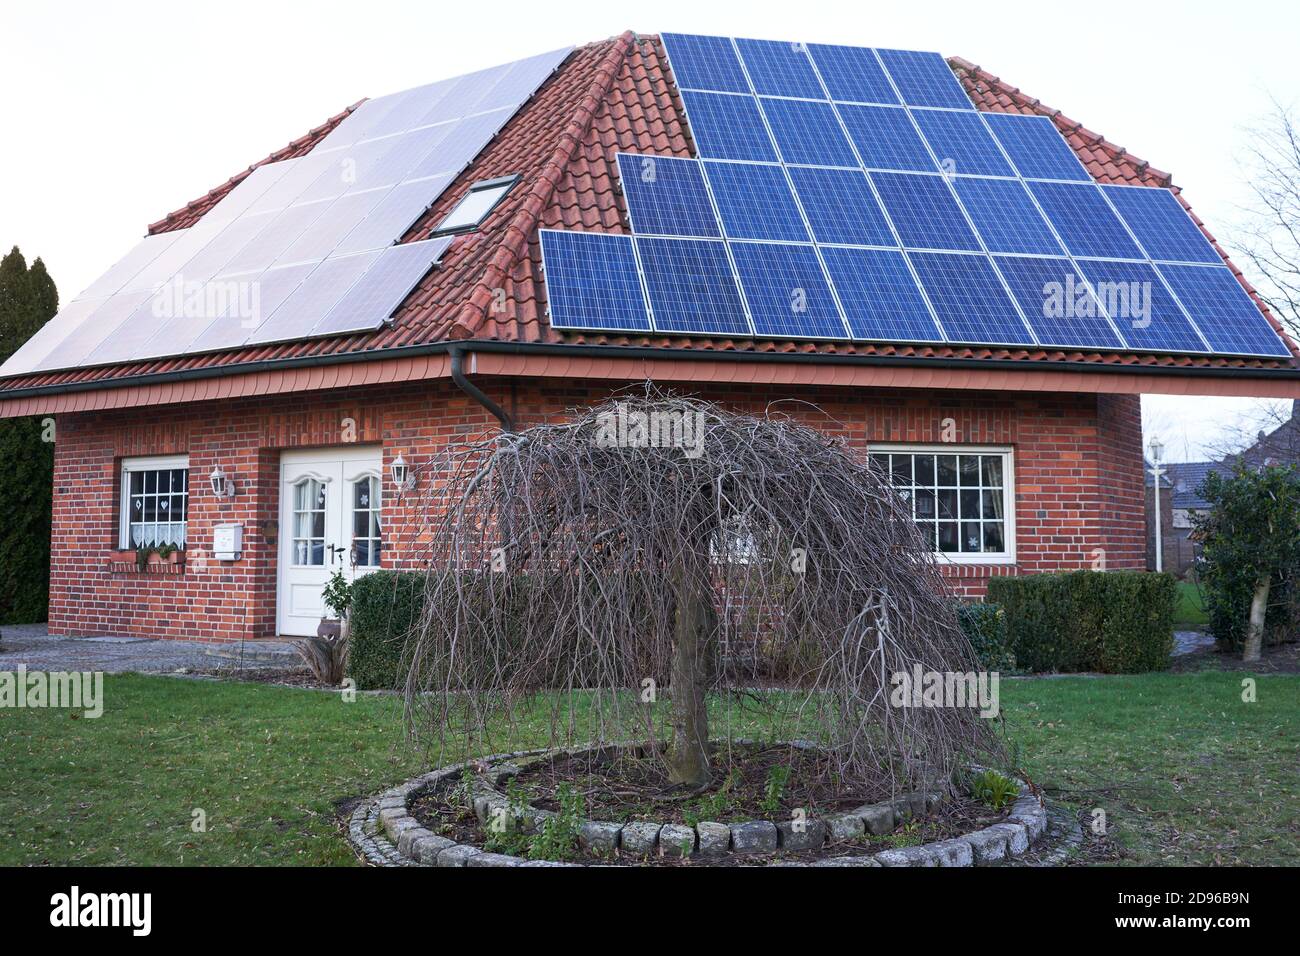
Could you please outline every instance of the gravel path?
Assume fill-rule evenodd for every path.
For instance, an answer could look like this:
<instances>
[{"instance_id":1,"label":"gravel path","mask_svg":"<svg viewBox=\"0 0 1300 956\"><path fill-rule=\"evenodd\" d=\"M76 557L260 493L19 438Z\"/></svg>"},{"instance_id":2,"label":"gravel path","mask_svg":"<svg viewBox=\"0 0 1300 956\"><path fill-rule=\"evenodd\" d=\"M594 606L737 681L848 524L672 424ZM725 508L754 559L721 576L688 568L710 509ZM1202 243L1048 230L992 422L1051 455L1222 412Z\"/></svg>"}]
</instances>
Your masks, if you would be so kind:
<instances>
[{"instance_id":1,"label":"gravel path","mask_svg":"<svg viewBox=\"0 0 1300 956\"><path fill-rule=\"evenodd\" d=\"M194 669L208 669L238 663L240 644L213 645L195 642L124 637L55 637L48 635L45 625L0 626L0 670L12 670L23 664L30 670L165 673ZM301 662L288 642L258 642L244 645L243 666L260 667L299 667Z\"/></svg>"}]
</instances>

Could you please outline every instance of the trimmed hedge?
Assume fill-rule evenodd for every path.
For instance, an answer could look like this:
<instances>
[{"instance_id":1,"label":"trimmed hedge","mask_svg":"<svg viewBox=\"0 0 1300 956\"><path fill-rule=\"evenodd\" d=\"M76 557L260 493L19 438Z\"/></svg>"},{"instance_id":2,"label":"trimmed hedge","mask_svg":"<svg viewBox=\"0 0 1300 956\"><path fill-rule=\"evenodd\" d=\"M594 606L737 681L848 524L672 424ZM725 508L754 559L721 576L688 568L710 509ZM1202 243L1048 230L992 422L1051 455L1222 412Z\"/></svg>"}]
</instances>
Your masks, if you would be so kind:
<instances>
[{"instance_id":1,"label":"trimmed hedge","mask_svg":"<svg viewBox=\"0 0 1300 956\"><path fill-rule=\"evenodd\" d=\"M991 603L980 603L968 604L960 601L957 606L957 614L959 625L970 643L982 668L989 671L1012 672L1016 671L1016 658L1009 645L1005 613L999 605Z\"/></svg>"},{"instance_id":2,"label":"trimmed hedge","mask_svg":"<svg viewBox=\"0 0 1300 956\"><path fill-rule=\"evenodd\" d=\"M1125 571L1109 572L1078 571L989 580L988 599L1005 610L1008 645L1019 667L1032 672L1071 672L1136 673L1167 668L1172 649L1177 585L1172 575Z\"/></svg>"},{"instance_id":3,"label":"trimmed hedge","mask_svg":"<svg viewBox=\"0 0 1300 956\"><path fill-rule=\"evenodd\" d=\"M400 665L408 637L419 622L424 603L426 577L423 573L380 570L359 577L352 585L352 602L349 619L348 673L361 689L393 689L402 685L406 676Z\"/></svg>"}]
</instances>

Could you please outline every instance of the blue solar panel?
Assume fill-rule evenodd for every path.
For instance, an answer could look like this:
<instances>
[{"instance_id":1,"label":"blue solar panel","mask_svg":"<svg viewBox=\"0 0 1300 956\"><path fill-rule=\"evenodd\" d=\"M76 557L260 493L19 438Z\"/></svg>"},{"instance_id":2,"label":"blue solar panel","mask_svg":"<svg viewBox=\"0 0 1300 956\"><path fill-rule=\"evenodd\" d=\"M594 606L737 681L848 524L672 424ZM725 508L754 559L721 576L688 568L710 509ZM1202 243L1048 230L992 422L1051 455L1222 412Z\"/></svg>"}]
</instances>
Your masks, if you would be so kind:
<instances>
[{"instance_id":1,"label":"blue solar panel","mask_svg":"<svg viewBox=\"0 0 1300 956\"><path fill-rule=\"evenodd\" d=\"M960 201L990 251L1050 255L1061 255L1064 251L1020 180L957 177L953 182Z\"/></svg>"},{"instance_id":2,"label":"blue solar panel","mask_svg":"<svg viewBox=\"0 0 1300 956\"><path fill-rule=\"evenodd\" d=\"M1031 345L1033 342L987 256L937 253L914 253L909 256L949 341L965 343Z\"/></svg>"},{"instance_id":3,"label":"blue solar panel","mask_svg":"<svg viewBox=\"0 0 1300 956\"><path fill-rule=\"evenodd\" d=\"M737 39L737 45L755 91L760 94L825 99L825 94L814 72L803 44L782 41Z\"/></svg>"},{"instance_id":4,"label":"blue solar panel","mask_svg":"<svg viewBox=\"0 0 1300 956\"><path fill-rule=\"evenodd\" d=\"M698 89L748 93L750 89L730 38L720 37L665 33L660 36L665 45L677 85L681 89Z\"/></svg>"},{"instance_id":5,"label":"blue solar panel","mask_svg":"<svg viewBox=\"0 0 1300 956\"><path fill-rule=\"evenodd\" d=\"M1050 119L1045 116L995 113L984 113L984 118L1023 178L1091 181L1091 177Z\"/></svg>"},{"instance_id":6,"label":"blue solar panel","mask_svg":"<svg viewBox=\"0 0 1300 956\"><path fill-rule=\"evenodd\" d=\"M866 169L907 170L937 172L938 168L905 109L874 106L840 105L838 110Z\"/></svg>"},{"instance_id":7,"label":"blue solar panel","mask_svg":"<svg viewBox=\"0 0 1300 956\"><path fill-rule=\"evenodd\" d=\"M635 243L640 257L656 331L666 333L683 333L752 335L734 275L723 241L661 238L636 238Z\"/></svg>"},{"instance_id":8,"label":"blue solar panel","mask_svg":"<svg viewBox=\"0 0 1300 956\"><path fill-rule=\"evenodd\" d=\"M973 111L958 111L917 109L910 112L945 172L963 175L1013 176L1015 173L977 113Z\"/></svg>"},{"instance_id":9,"label":"blue solar panel","mask_svg":"<svg viewBox=\"0 0 1300 956\"><path fill-rule=\"evenodd\" d=\"M926 249L979 250L980 246L943 176L896 173L872 173L871 177L879 192L884 207L896 229L904 247Z\"/></svg>"},{"instance_id":10,"label":"blue solar panel","mask_svg":"<svg viewBox=\"0 0 1300 956\"><path fill-rule=\"evenodd\" d=\"M699 156L706 158L776 162L777 156L754 97L700 92L683 92L682 96Z\"/></svg>"},{"instance_id":11,"label":"blue solar panel","mask_svg":"<svg viewBox=\"0 0 1300 956\"><path fill-rule=\"evenodd\" d=\"M754 323L756 334L813 338L846 338L844 324L813 247L765 243L738 242L731 245L737 268Z\"/></svg>"},{"instance_id":12,"label":"blue solar panel","mask_svg":"<svg viewBox=\"0 0 1300 956\"><path fill-rule=\"evenodd\" d=\"M649 332L651 328L640 281L631 237L622 235L540 230L551 326L560 329L593 329Z\"/></svg>"},{"instance_id":13,"label":"blue solar panel","mask_svg":"<svg viewBox=\"0 0 1300 956\"><path fill-rule=\"evenodd\" d=\"M798 197L803 207L817 242L853 245L872 245L895 246L896 242L878 202L873 195L865 175L861 170L850 170L791 167L789 171Z\"/></svg>"},{"instance_id":14,"label":"blue solar panel","mask_svg":"<svg viewBox=\"0 0 1300 956\"><path fill-rule=\"evenodd\" d=\"M1208 349L1151 266L1141 262L1104 262L1085 260L1077 264L1130 348L1175 352L1202 352Z\"/></svg>"},{"instance_id":15,"label":"blue solar panel","mask_svg":"<svg viewBox=\"0 0 1300 956\"><path fill-rule=\"evenodd\" d=\"M1122 223L1109 206L1097 186L1065 183L1030 182L1029 186L1044 212L1072 255L1086 257L1133 259L1141 260L1146 258L1134 242Z\"/></svg>"},{"instance_id":16,"label":"blue solar panel","mask_svg":"<svg viewBox=\"0 0 1300 956\"><path fill-rule=\"evenodd\" d=\"M1222 263L1222 259L1173 193L1167 189L1123 186L1102 186L1104 191L1151 258L1159 261Z\"/></svg>"},{"instance_id":17,"label":"blue solar panel","mask_svg":"<svg viewBox=\"0 0 1300 956\"><path fill-rule=\"evenodd\" d=\"M973 105L946 61L938 53L900 50L878 50L886 70L901 93L903 102L911 106L943 107L973 110Z\"/></svg>"},{"instance_id":18,"label":"blue solar panel","mask_svg":"<svg viewBox=\"0 0 1300 956\"><path fill-rule=\"evenodd\" d=\"M1246 355L1289 356L1290 352L1263 314L1227 267L1204 267L1162 264L1158 267L1190 316L1215 351Z\"/></svg>"},{"instance_id":19,"label":"blue solar panel","mask_svg":"<svg viewBox=\"0 0 1300 956\"><path fill-rule=\"evenodd\" d=\"M783 160L786 164L803 164L859 168L859 162L830 103L761 97L760 105L767 118Z\"/></svg>"},{"instance_id":20,"label":"blue solar panel","mask_svg":"<svg viewBox=\"0 0 1300 956\"><path fill-rule=\"evenodd\" d=\"M1065 258L997 257L995 261L1041 345L1050 346L1122 349L1124 345L1071 261Z\"/></svg>"},{"instance_id":21,"label":"blue solar panel","mask_svg":"<svg viewBox=\"0 0 1300 956\"><path fill-rule=\"evenodd\" d=\"M943 337L902 253L893 251L837 247L823 247L822 253L854 338L891 341L941 342Z\"/></svg>"},{"instance_id":22,"label":"blue solar panel","mask_svg":"<svg viewBox=\"0 0 1300 956\"><path fill-rule=\"evenodd\" d=\"M812 44L809 48L810 54L832 99L840 101L881 104L899 104L899 98L885 74L873 50L866 48L819 44Z\"/></svg>"},{"instance_id":23,"label":"blue solar panel","mask_svg":"<svg viewBox=\"0 0 1300 956\"><path fill-rule=\"evenodd\" d=\"M699 161L668 157L618 154L620 175L634 233L641 235L673 235L707 237L717 237L721 235L716 216L707 191Z\"/></svg>"},{"instance_id":24,"label":"blue solar panel","mask_svg":"<svg viewBox=\"0 0 1300 956\"><path fill-rule=\"evenodd\" d=\"M782 166L708 161L704 166L722 221L725 234L730 238L807 242L810 238Z\"/></svg>"}]
</instances>

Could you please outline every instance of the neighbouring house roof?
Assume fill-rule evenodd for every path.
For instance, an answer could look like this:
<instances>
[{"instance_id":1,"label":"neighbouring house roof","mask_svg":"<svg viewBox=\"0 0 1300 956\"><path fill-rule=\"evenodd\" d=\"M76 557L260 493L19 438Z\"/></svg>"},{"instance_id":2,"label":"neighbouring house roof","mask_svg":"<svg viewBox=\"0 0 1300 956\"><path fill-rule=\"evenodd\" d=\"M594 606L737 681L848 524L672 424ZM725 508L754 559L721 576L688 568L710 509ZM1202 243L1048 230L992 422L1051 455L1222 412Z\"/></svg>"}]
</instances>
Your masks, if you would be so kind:
<instances>
[{"instance_id":1,"label":"neighbouring house roof","mask_svg":"<svg viewBox=\"0 0 1300 956\"><path fill-rule=\"evenodd\" d=\"M414 290L391 323L371 332L100 367L40 373L0 381L0 399L70 390L99 390L175 378L202 379L254 370L259 374L303 365L411 358L448 343L520 351L548 347L552 354L627 355L644 362L690 358L828 360L842 364L910 365L914 384L940 385L940 379L970 372L963 387L1006 388L1008 373L1083 373L1070 387L1077 391L1107 391L1095 373L1131 372L1146 375L1147 386L1108 389L1118 391L1153 391L1154 376L1211 373L1261 379L1271 375L1289 379L1274 387L1295 395L1300 356L1293 342L1290 360L1056 349L712 338L557 331L548 325L538 228L560 228L629 233L626 205L619 189L615 155L620 151L691 157L695 151L660 39L628 33L576 49L401 241L423 240L476 181L517 173L523 178L475 232L457 236L437 267ZM979 110L1040 114L1051 118L1098 182L1172 186L1169 176L965 59L948 61ZM189 227L246 175L249 169L150 226L151 234ZM346 115L346 110L261 163L303 155ZM1234 273L1280 332L1281 327L1235 266ZM196 389L188 401L217 395L212 390ZM494 367L501 374L515 367L503 358ZM339 377L315 375L310 381L336 383Z\"/></svg>"},{"instance_id":2,"label":"neighbouring house roof","mask_svg":"<svg viewBox=\"0 0 1300 956\"><path fill-rule=\"evenodd\" d=\"M1198 490L1205 479L1211 472L1223 472L1228 469L1222 462L1207 462L1171 463L1165 466L1173 487L1172 508L1179 510L1205 510L1211 506L1199 495Z\"/></svg>"}]
</instances>

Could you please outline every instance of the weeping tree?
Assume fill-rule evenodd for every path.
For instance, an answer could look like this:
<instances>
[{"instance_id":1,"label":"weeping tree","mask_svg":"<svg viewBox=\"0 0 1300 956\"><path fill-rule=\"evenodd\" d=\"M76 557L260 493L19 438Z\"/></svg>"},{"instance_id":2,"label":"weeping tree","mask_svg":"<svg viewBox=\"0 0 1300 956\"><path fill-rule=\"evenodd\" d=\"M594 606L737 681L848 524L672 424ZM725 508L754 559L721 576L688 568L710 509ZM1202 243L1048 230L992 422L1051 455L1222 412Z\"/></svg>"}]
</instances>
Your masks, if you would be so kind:
<instances>
[{"instance_id":1,"label":"weeping tree","mask_svg":"<svg viewBox=\"0 0 1300 956\"><path fill-rule=\"evenodd\" d=\"M670 784L701 790L740 752L734 743L760 721L771 738L815 744L826 777L896 790L997 752L996 735L972 708L893 707L894 674L922 671L974 672L978 669L930 552L911 516L911 504L847 446L770 408L762 417L734 413L709 403L651 390L572 412L566 421L499 435L458 449L430 470L422 511L431 516L424 615L407 650L406 712L411 729L431 735L440 751L484 752L544 723L553 743L641 741ZM787 678L779 690L759 692L745 664L759 658L788 662Z\"/></svg>"}]
</instances>

